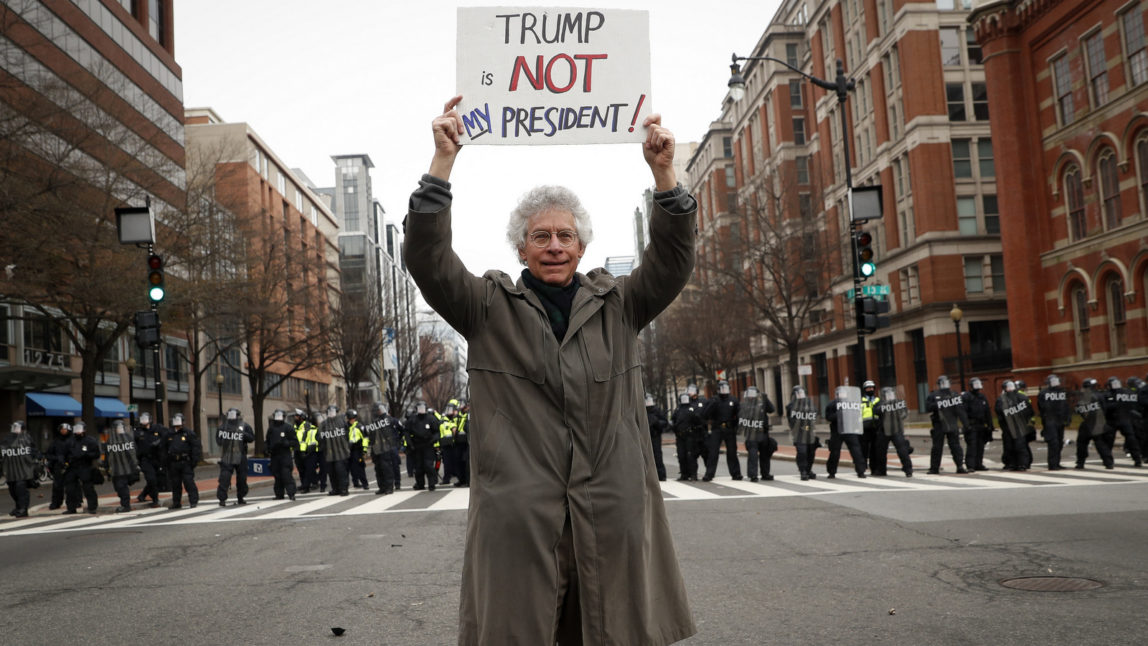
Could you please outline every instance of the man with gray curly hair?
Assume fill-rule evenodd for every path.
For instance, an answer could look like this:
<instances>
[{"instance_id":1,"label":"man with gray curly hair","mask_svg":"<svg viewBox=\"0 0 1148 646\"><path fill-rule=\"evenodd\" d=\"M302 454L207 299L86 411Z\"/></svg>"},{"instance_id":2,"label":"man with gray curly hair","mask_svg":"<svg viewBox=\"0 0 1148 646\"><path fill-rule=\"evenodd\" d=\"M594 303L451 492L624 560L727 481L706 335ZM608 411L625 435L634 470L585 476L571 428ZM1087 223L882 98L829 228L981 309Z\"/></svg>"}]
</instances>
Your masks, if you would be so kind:
<instances>
[{"instance_id":1,"label":"man with gray curly hair","mask_svg":"<svg viewBox=\"0 0 1148 646\"><path fill-rule=\"evenodd\" d=\"M472 406L470 428L471 485L460 599L459 645L554 644L670 644L695 633L657 479L645 406L637 333L676 297L693 271L697 203L677 182L673 167L674 139L657 114L646 118L643 155L652 172L656 190L649 245L631 276L615 278L600 268L580 274L577 267L592 236L588 215L568 188L542 186L527 193L511 215L507 237L524 268L518 281L499 271L473 276L450 247L452 199L449 180L464 128L453 97L432 124L435 152L430 168L411 197L406 226L405 260L427 303L467 339Z\"/></svg>"}]
</instances>

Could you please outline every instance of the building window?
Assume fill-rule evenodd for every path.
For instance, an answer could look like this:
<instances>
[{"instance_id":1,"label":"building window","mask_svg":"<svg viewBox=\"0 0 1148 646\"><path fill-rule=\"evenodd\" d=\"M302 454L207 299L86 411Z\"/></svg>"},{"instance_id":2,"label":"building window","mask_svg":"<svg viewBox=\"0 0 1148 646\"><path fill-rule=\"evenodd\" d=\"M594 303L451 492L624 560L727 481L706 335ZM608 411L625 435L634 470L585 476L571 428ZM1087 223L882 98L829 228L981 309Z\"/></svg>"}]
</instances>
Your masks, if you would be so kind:
<instances>
[{"instance_id":1,"label":"building window","mask_svg":"<svg viewBox=\"0 0 1148 646\"><path fill-rule=\"evenodd\" d=\"M900 270L902 309L918 304L920 300L919 289L919 277L917 265L913 265L901 271Z\"/></svg>"},{"instance_id":2,"label":"building window","mask_svg":"<svg viewBox=\"0 0 1148 646\"><path fill-rule=\"evenodd\" d=\"M793 67L799 67L798 52L799 52L798 45L794 43L789 43L785 45L786 62Z\"/></svg>"},{"instance_id":3,"label":"building window","mask_svg":"<svg viewBox=\"0 0 1148 646\"><path fill-rule=\"evenodd\" d=\"M1148 208L1148 137L1142 136L1136 143L1136 152L1138 164L1139 182L1141 198L1146 208Z\"/></svg>"},{"instance_id":4,"label":"building window","mask_svg":"<svg viewBox=\"0 0 1148 646\"><path fill-rule=\"evenodd\" d=\"M973 29L966 29L966 47L970 65L979 65L983 64L983 58L981 46L976 42L975 33Z\"/></svg>"},{"instance_id":5,"label":"building window","mask_svg":"<svg viewBox=\"0 0 1148 646\"><path fill-rule=\"evenodd\" d=\"M803 155L795 158L797 181L798 185L808 185L810 180L809 171L809 156Z\"/></svg>"},{"instance_id":6,"label":"building window","mask_svg":"<svg viewBox=\"0 0 1148 646\"><path fill-rule=\"evenodd\" d=\"M1110 349L1113 357L1124 355L1126 351L1125 335L1126 321L1126 311L1123 293L1124 291L1122 281L1118 278L1114 277L1107 282L1106 290L1108 298L1108 309L1109 331L1111 345Z\"/></svg>"},{"instance_id":7,"label":"building window","mask_svg":"<svg viewBox=\"0 0 1148 646\"><path fill-rule=\"evenodd\" d=\"M989 107L987 95L987 87L985 83L979 83L975 82L971 83L973 110L974 119L978 121L989 121Z\"/></svg>"},{"instance_id":8,"label":"building window","mask_svg":"<svg viewBox=\"0 0 1148 646\"><path fill-rule=\"evenodd\" d=\"M1110 149L1101 157L1098 165L1099 169L1104 218L1106 229L1112 229L1119 225L1121 217L1121 207L1115 155Z\"/></svg>"},{"instance_id":9,"label":"building window","mask_svg":"<svg viewBox=\"0 0 1148 646\"><path fill-rule=\"evenodd\" d=\"M971 153L971 140L967 139L955 139L951 141L954 171L954 176L959 179L973 177Z\"/></svg>"},{"instance_id":10,"label":"building window","mask_svg":"<svg viewBox=\"0 0 1148 646\"><path fill-rule=\"evenodd\" d=\"M149 0L148 7L148 25L149 35L160 44L165 44L166 36L163 30L163 8L160 0Z\"/></svg>"},{"instance_id":11,"label":"building window","mask_svg":"<svg viewBox=\"0 0 1148 646\"><path fill-rule=\"evenodd\" d=\"M735 168L731 165L724 168L725 181L726 187L731 188L735 187L736 185Z\"/></svg>"},{"instance_id":12,"label":"building window","mask_svg":"<svg viewBox=\"0 0 1148 646\"><path fill-rule=\"evenodd\" d=\"M1078 287L1072 291L1072 305L1078 360L1088 359L1091 355L1090 348L1090 325L1087 299L1084 287Z\"/></svg>"},{"instance_id":13,"label":"building window","mask_svg":"<svg viewBox=\"0 0 1148 646\"><path fill-rule=\"evenodd\" d=\"M991 139L981 139L977 141L977 154L980 177L983 179L995 177L995 167L993 157L992 144Z\"/></svg>"},{"instance_id":14,"label":"building window","mask_svg":"<svg viewBox=\"0 0 1148 646\"><path fill-rule=\"evenodd\" d=\"M984 215L985 232L989 235L1000 235L1000 223L998 202L996 195L984 195L982 198L982 207Z\"/></svg>"},{"instance_id":15,"label":"building window","mask_svg":"<svg viewBox=\"0 0 1148 646\"><path fill-rule=\"evenodd\" d=\"M1064 182L1069 231L1072 241L1082 240L1087 234L1082 184L1079 167L1073 166L1066 172Z\"/></svg>"},{"instance_id":16,"label":"building window","mask_svg":"<svg viewBox=\"0 0 1148 646\"><path fill-rule=\"evenodd\" d=\"M1108 101L1108 88L1107 65L1105 58L1103 38L1102 34L1099 30L1085 39L1084 44L1088 68L1089 82L1094 106L1102 105Z\"/></svg>"},{"instance_id":17,"label":"building window","mask_svg":"<svg viewBox=\"0 0 1148 646\"><path fill-rule=\"evenodd\" d=\"M805 145L806 141L805 130L805 119L802 117L795 117L793 120L793 129L794 145Z\"/></svg>"},{"instance_id":18,"label":"building window","mask_svg":"<svg viewBox=\"0 0 1148 646\"><path fill-rule=\"evenodd\" d=\"M962 196L957 198L957 210L960 235L971 236L977 235L978 231L976 207L975 202L975 196Z\"/></svg>"},{"instance_id":19,"label":"building window","mask_svg":"<svg viewBox=\"0 0 1148 646\"><path fill-rule=\"evenodd\" d=\"M962 83L946 83L946 94L949 120L961 122L966 121L966 110L964 96L964 87Z\"/></svg>"},{"instance_id":20,"label":"building window","mask_svg":"<svg viewBox=\"0 0 1148 646\"><path fill-rule=\"evenodd\" d=\"M1139 85L1148 80L1148 52L1146 52L1142 11L1140 5L1136 4L1121 16L1122 29L1124 38L1125 57L1128 62L1128 75L1132 85Z\"/></svg>"},{"instance_id":21,"label":"building window","mask_svg":"<svg viewBox=\"0 0 1148 646\"><path fill-rule=\"evenodd\" d=\"M1067 56L1063 55L1053 61L1052 70L1058 110L1062 125L1067 125L1072 123L1074 119L1074 109L1071 85L1071 76Z\"/></svg>"},{"instance_id":22,"label":"building window","mask_svg":"<svg viewBox=\"0 0 1148 646\"><path fill-rule=\"evenodd\" d=\"M280 169L276 169L277 171L277 184L276 184L278 191L282 196L286 196L286 179L284 173Z\"/></svg>"},{"instance_id":23,"label":"building window","mask_svg":"<svg viewBox=\"0 0 1148 646\"><path fill-rule=\"evenodd\" d=\"M1001 294L1005 293L1005 274L1002 255L992 255L990 258L990 269L991 287L994 294Z\"/></svg>"},{"instance_id":24,"label":"building window","mask_svg":"<svg viewBox=\"0 0 1148 646\"><path fill-rule=\"evenodd\" d=\"M732 137L723 137L722 141L723 149L723 157L728 158L733 158L733 152Z\"/></svg>"},{"instance_id":25,"label":"building window","mask_svg":"<svg viewBox=\"0 0 1148 646\"><path fill-rule=\"evenodd\" d=\"M795 79L789 81L790 99L791 108L801 108L803 104L802 84L801 80Z\"/></svg>"},{"instance_id":26,"label":"building window","mask_svg":"<svg viewBox=\"0 0 1148 646\"><path fill-rule=\"evenodd\" d=\"M964 274L966 294L980 294L984 292L983 266L983 258L979 256L964 258Z\"/></svg>"},{"instance_id":27,"label":"building window","mask_svg":"<svg viewBox=\"0 0 1148 646\"><path fill-rule=\"evenodd\" d=\"M941 28L939 30L942 64L945 66L961 66L960 45L960 30L956 28Z\"/></svg>"}]
</instances>

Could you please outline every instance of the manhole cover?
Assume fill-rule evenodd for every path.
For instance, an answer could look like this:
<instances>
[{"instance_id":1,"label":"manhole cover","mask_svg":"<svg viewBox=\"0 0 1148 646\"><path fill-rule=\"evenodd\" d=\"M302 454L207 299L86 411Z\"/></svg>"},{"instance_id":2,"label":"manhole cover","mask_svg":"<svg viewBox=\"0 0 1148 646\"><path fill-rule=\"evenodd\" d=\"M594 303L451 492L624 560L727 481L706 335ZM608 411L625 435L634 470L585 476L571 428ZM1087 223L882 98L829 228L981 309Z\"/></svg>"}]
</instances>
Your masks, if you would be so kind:
<instances>
[{"instance_id":1,"label":"manhole cover","mask_svg":"<svg viewBox=\"0 0 1148 646\"><path fill-rule=\"evenodd\" d=\"M1104 586L1102 582L1084 578L1048 576L1040 576L1036 577L1023 577L1008 579L1001 581L1001 585L1008 588L1029 591L1054 592L1065 592L1091 590Z\"/></svg>"}]
</instances>

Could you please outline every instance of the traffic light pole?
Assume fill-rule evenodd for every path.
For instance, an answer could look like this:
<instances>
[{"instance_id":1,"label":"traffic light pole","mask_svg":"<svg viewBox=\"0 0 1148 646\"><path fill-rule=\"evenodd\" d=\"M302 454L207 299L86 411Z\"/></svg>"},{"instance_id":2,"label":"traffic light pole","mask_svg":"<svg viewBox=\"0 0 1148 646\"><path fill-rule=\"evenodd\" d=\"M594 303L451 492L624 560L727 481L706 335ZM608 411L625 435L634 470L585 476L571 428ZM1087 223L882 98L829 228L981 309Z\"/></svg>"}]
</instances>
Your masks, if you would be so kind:
<instances>
[{"instance_id":1,"label":"traffic light pole","mask_svg":"<svg viewBox=\"0 0 1148 646\"><path fill-rule=\"evenodd\" d=\"M162 342L162 335L157 333L157 338L155 343L151 345L154 367L155 403L155 420L157 424L163 424L164 419L164 386L161 379L162 372L160 362L160 350ZM158 302L152 301L150 307L155 316L155 321L157 326L157 330L161 329L159 325ZM149 257L154 255L154 245L148 243L148 251Z\"/></svg>"}]
</instances>

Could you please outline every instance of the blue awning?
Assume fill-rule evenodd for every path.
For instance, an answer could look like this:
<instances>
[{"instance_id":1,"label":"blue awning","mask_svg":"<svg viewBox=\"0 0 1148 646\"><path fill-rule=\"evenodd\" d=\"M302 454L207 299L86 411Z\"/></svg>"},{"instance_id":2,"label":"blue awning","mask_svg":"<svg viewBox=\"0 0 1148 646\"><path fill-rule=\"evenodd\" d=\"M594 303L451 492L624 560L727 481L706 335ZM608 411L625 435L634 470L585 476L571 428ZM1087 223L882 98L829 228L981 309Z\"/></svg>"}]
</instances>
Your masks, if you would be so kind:
<instances>
[{"instance_id":1,"label":"blue awning","mask_svg":"<svg viewBox=\"0 0 1148 646\"><path fill-rule=\"evenodd\" d=\"M108 397L98 397L94 397L95 417L100 418L128 418L129 414L125 405L119 399Z\"/></svg>"},{"instance_id":2,"label":"blue awning","mask_svg":"<svg viewBox=\"0 0 1148 646\"><path fill-rule=\"evenodd\" d=\"M67 395L55 393L46 393L28 392L26 396L26 408L28 417L40 416L49 417L80 417L82 410L81 404L71 397Z\"/></svg>"}]
</instances>

